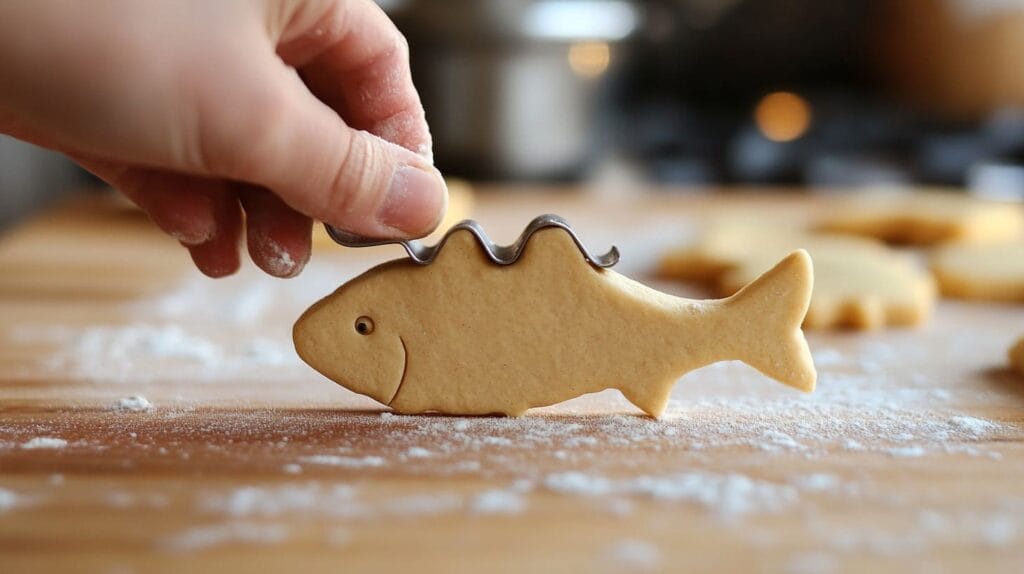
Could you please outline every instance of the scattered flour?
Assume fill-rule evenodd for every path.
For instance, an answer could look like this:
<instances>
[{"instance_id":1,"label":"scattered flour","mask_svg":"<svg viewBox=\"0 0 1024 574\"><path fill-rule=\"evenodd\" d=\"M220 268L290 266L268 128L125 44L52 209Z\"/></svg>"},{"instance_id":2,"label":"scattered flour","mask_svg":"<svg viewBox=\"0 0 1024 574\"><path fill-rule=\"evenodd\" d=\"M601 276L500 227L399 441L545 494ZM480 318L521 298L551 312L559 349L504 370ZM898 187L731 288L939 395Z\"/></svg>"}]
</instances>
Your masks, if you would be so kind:
<instances>
[{"instance_id":1,"label":"scattered flour","mask_svg":"<svg viewBox=\"0 0 1024 574\"><path fill-rule=\"evenodd\" d=\"M928 556L939 548L986 548L994 550L1018 548L1024 536L1024 499L1008 498L998 502L998 506L967 511L946 512L924 508L918 511L916 521L908 525L864 523L837 523L833 521L821 522L813 515L808 515L805 527L809 540L824 550L831 550L837 560L842 555L862 556L866 555L907 558ZM804 571L821 571L813 569Z\"/></svg>"},{"instance_id":2,"label":"scattered flour","mask_svg":"<svg viewBox=\"0 0 1024 574\"><path fill-rule=\"evenodd\" d=\"M631 569L643 571L658 569L662 562L661 551L652 543L645 541L633 539L627 539L616 542L610 549L610 557L616 562Z\"/></svg>"},{"instance_id":3,"label":"scattered flour","mask_svg":"<svg viewBox=\"0 0 1024 574\"><path fill-rule=\"evenodd\" d=\"M526 509L527 505L526 499L518 492L510 490L488 490L476 496L473 501L471 507L473 512L477 514L518 514L522 512Z\"/></svg>"},{"instance_id":4,"label":"scattered flour","mask_svg":"<svg viewBox=\"0 0 1024 574\"><path fill-rule=\"evenodd\" d=\"M213 284L204 277L190 277L172 292L155 300L141 301L132 309L136 315L146 316L154 314L159 318L178 322L200 314L215 323L241 327L248 327L263 319L269 309L279 297L272 283L262 280L255 280L251 275L244 280L240 280L244 274Z\"/></svg>"},{"instance_id":5,"label":"scattered flour","mask_svg":"<svg viewBox=\"0 0 1024 574\"><path fill-rule=\"evenodd\" d=\"M264 237L265 245L275 254L267 262L268 267L273 274L279 276L288 276L295 271L296 264L290 253L279 244L268 237Z\"/></svg>"},{"instance_id":6,"label":"scattered flour","mask_svg":"<svg viewBox=\"0 0 1024 574\"><path fill-rule=\"evenodd\" d=\"M621 498L612 498L606 500L604 510L609 514L620 517L632 514L635 505L629 500Z\"/></svg>"},{"instance_id":7,"label":"scattered flour","mask_svg":"<svg viewBox=\"0 0 1024 574\"><path fill-rule=\"evenodd\" d=\"M954 416L949 420L949 424L956 429L961 432L977 436L983 436L997 430L998 425L986 420L978 418L966 416Z\"/></svg>"},{"instance_id":8,"label":"scattered flour","mask_svg":"<svg viewBox=\"0 0 1024 574\"><path fill-rule=\"evenodd\" d=\"M995 548L1008 546L1015 543L1016 539L1020 536L1022 527L1021 520L1007 515L988 517L985 524L982 529L982 537L983 541L987 546Z\"/></svg>"},{"instance_id":9,"label":"scattered flour","mask_svg":"<svg viewBox=\"0 0 1024 574\"><path fill-rule=\"evenodd\" d=\"M482 443L486 445L497 446L509 446L513 445L513 441L509 438L498 436L485 436L480 439Z\"/></svg>"},{"instance_id":10,"label":"scattered flour","mask_svg":"<svg viewBox=\"0 0 1024 574\"><path fill-rule=\"evenodd\" d=\"M904 447L894 447L885 449L882 451L895 458L915 458L924 456L927 452L925 449L919 446L908 446Z\"/></svg>"},{"instance_id":11,"label":"scattered flour","mask_svg":"<svg viewBox=\"0 0 1024 574\"><path fill-rule=\"evenodd\" d=\"M375 513L383 513L405 517L422 516L429 516L449 513L457 511L463 508L464 504L463 498L453 493L441 492L432 494L419 494L400 497L386 501Z\"/></svg>"},{"instance_id":12,"label":"scattered flour","mask_svg":"<svg viewBox=\"0 0 1024 574\"><path fill-rule=\"evenodd\" d=\"M517 514L525 511L527 504L526 492L515 488L488 490L468 496L443 491L380 499L361 498L357 488L347 484L325 484L314 480L301 483L242 487L226 491L209 490L200 494L197 505L202 512L240 519L267 519L299 514L349 519L369 519L392 516L408 517L427 516L466 511L472 514L490 515L495 514Z\"/></svg>"},{"instance_id":13,"label":"scattered flour","mask_svg":"<svg viewBox=\"0 0 1024 574\"><path fill-rule=\"evenodd\" d=\"M152 508L166 508L170 503L168 497L158 493L140 494L125 492L111 492L106 495L105 499L108 505L120 509L139 507Z\"/></svg>"},{"instance_id":14,"label":"scattered flour","mask_svg":"<svg viewBox=\"0 0 1024 574\"><path fill-rule=\"evenodd\" d=\"M348 528L331 526L324 531L324 541L327 546L334 548L343 547L349 545L352 540L352 533Z\"/></svg>"},{"instance_id":15,"label":"scattered flour","mask_svg":"<svg viewBox=\"0 0 1024 574\"><path fill-rule=\"evenodd\" d=\"M727 400L700 400L688 404L672 403L661 421L627 414L572 417L533 415L517 419L482 418L374 416L370 427L395 449L394 456L413 464L428 444L431 455L463 459L456 464L507 467L509 461L519 457L534 459L538 456L551 458L562 467L601 462L608 448L627 449L639 448L677 452L684 457L719 449L743 449L763 452L768 456L792 454L811 459L843 451L865 452L893 456L913 454L954 454L950 447L963 447L962 455L999 457L988 445L974 445L1019 431L996 422L956 414L874 405L858 406L791 398L770 400L735 398ZM431 459L429 470L455 469Z\"/></svg>"},{"instance_id":16,"label":"scattered flour","mask_svg":"<svg viewBox=\"0 0 1024 574\"><path fill-rule=\"evenodd\" d=\"M792 574L825 574L836 571L840 568L836 557L826 552L818 551L797 554L788 562L786 570Z\"/></svg>"},{"instance_id":17,"label":"scattered flour","mask_svg":"<svg viewBox=\"0 0 1024 574\"><path fill-rule=\"evenodd\" d=\"M336 455L312 455L301 457L300 461L307 463L342 467L347 468L365 468L380 467L385 465L387 461L383 458L378 456L367 456L359 458Z\"/></svg>"},{"instance_id":18,"label":"scattered flour","mask_svg":"<svg viewBox=\"0 0 1024 574\"><path fill-rule=\"evenodd\" d=\"M0 487L0 514L4 513L17 507L23 503L20 499L17 493L11 490Z\"/></svg>"},{"instance_id":19,"label":"scattered flour","mask_svg":"<svg viewBox=\"0 0 1024 574\"><path fill-rule=\"evenodd\" d=\"M421 447L414 446L410 448L406 451L405 455L410 458L428 458L432 456L431 451Z\"/></svg>"},{"instance_id":20,"label":"scattered flour","mask_svg":"<svg viewBox=\"0 0 1024 574\"><path fill-rule=\"evenodd\" d=\"M822 492L835 490L840 486L841 482L837 476L823 473L816 473L798 477L792 481L799 487L808 491L818 491Z\"/></svg>"},{"instance_id":21,"label":"scattered flour","mask_svg":"<svg viewBox=\"0 0 1024 574\"><path fill-rule=\"evenodd\" d=\"M574 471L550 474L544 481L545 488L558 493L592 497L632 495L647 497L661 501L678 501L695 503L709 510L719 518L729 520L757 513L772 513L777 512L797 501L799 493L796 487L786 484L776 484L733 473L723 475L703 472L690 472L661 476L642 475L621 479L612 479L601 476Z\"/></svg>"},{"instance_id":22,"label":"scattered flour","mask_svg":"<svg viewBox=\"0 0 1024 574\"><path fill-rule=\"evenodd\" d=\"M296 364L293 351L289 347L265 338L256 338L243 343L241 350L241 356L253 365L268 366L287 366Z\"/></svg>"},{"instance_id":23,"label":"scattered flour","mask_svg":"<svg viewBox=\"0 0 1024 574\"><path fill-rule=\"evenodd\" d=\"M256 338L230 344L220 344L211 336L204 336L175 324L134 324L119 326L92 326L83 328L57 327L21 328L14 335L15 340L48 342L56 348L44 361L42 367L62 377L108 383L149 383L171 378L204 381L225 380L244 372L248 377L263 378L279 377L284 372L295 372L300 364L288 342ZM276 368L267 372L267 366Z\"/></svg>"},{"instance_id":24,"label":"scattered flour","mask_svg":"<svg viewBox=\"0 0 1024 574\"><path fill-rule=\"evenodd\" d=\"M228 492L207 492L202 495L199 504L202 511L220 513L235 517L274 517L290 513L311 512L341 516L348 516L362 514L363 510L356 501L356 488L346 484L337 484L330 486L323 486L313 481L302 484L289 484L278 486L252 486L238 488Z\"/></svg>"},{"instance_id":25,"label":"scattered flour","mask_svg":"<svg viewBox=\"0 0 1024 574\"><path fill-rule=\"evenodd\" d=\"M28 450L37 449L62 449L66 447L68 443L65 439L54 437L35 437L19 445L20 448Z\"/></svg>"},{"instance_id":26,"label":"scattered flour","mask_svg":"<svg viewBox=\"0 0 1024 574\"><path fill-rule=\"evenodd\" d=\"M842 449L850 451L862 451L866 450L865 446L860 442L854 439L846 439L841 442Z\"/></svg>"},{"instance_id":27,"label":"scattered flour","mask_svg":"<svg viewBox=\"0 0 1024 574\"><path fill-rule=\"evenodd\" d=\"M812 353L812 358L814 363L817 368L830 367L841 365L845 365L850 361L839 350L828 348L815 349Z\"/></svg>"},{"instance_id":28,"label":"scattered flour","mask_svg":"<svg viewBox=\"0 0 1024 574\"><path fill-rule=\"evenodd\" d=\"M281 543L288 539L289 533L287 526L279 524L261 524L241 522L230 522L221 524L192 528L163 541L163 547L168 550L185 552L190 551L198 551L229 544L269 545Z\"/></svg>"},{"instance_id":29,"label":"scattered flour","mask_svg":"<svg viewBox=\"0 0 1024 574\"><path fill-rule=\"evenodd\" d=\"M154 409L153 403L143 396L139 395L133 395L119 399L115 405L115 410L134 413L149 412Z\"/></svg>"}]
</instances>

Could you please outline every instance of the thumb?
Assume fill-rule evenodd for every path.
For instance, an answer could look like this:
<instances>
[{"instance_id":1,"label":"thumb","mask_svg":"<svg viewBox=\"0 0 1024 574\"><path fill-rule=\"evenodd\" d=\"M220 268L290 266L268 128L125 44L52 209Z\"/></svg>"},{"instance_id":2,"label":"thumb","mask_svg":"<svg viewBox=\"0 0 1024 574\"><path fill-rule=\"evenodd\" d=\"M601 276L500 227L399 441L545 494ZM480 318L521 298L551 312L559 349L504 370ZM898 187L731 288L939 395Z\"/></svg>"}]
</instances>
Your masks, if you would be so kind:
<instances>
[{"instance_id":1,"label":"thumb","mask_svg":"<svg viewBox=\"0 0 1024 574\"><path fill-rule=\"evenodd\" d=\"M269 188L293 209L341 229L366 237L397 238L421 237L431 232L441 220L447 205L447 190L443 179L428 159L364 131L352 129L334 111L312 95L296 74L277 60L273 74L255 73L252 82L232 82L232 87L220 90L215 101L204 108L218 111L206 115L199 145L205 170L212 175L244 181Z\"/></svg>"}]
</instances>

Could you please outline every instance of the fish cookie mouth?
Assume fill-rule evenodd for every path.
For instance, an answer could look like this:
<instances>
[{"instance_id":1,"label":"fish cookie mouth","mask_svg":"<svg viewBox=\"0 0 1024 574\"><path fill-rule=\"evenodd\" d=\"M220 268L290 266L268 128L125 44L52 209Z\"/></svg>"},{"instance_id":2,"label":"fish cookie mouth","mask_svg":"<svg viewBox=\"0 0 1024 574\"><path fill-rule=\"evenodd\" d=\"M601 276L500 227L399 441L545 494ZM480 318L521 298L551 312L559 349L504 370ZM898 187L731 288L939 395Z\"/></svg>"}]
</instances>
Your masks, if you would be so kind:
<instances>
[{"instance_id":1,"label":"fish cookie mouth","mask_svg":"<svg viewBox=\"0 0 1024 574\"><path fill-rule=\"evenodd\" d=\"M397 398L400 391L405 381L405 379L408 369L409 355L407 347L401 336L398 337L403 349L403 371L399 382L394 393L389 401L385 404L390 407Z\"/></svg>"}]
</instances>

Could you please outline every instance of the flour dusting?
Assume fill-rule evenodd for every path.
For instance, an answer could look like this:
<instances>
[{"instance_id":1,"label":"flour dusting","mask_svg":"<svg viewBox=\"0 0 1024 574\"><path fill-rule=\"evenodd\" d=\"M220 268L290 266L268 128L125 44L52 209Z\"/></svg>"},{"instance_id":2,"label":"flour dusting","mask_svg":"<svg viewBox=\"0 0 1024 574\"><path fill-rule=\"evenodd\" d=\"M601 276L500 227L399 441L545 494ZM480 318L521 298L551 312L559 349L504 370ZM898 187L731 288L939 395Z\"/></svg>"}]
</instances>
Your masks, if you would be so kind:
<instances>
[{"instance_id":1,"label":"flour dusting","mask_svg":"<svg viewBox=\"0 0 1024 574\"><path fill-rule=\"evenodd\" d=\"M277 524L263 524L239 522L226 523L192 528L164 540L163 545L167 550L176 551L197 551L204 550L227 544L242 544L263 546L277 544L286 541L289 535L288 526Z\"/></svg>"},{"instance_id":2,"label":"flour dusting","mask_svg":"<svg viewBox=\"0 0 1024 574\"><path fill-rule=\"evenodd\" d=\"M481 514L518 514L522 512L526 509L527 504L526 500L521 493L509 490L499 490L495 489L486 491L476 496L472 503L472 509L474 513Z\"/></svg>"},{"instance_id":3,"label":"flour dusting","mask_svg":"<svg viewBox=\"0 0 1024 574\"><path fill-rule=\"evenodd\" d=\"M43 436L39 437L35 437L21 444L20 448L25 450L48 449L62 449L66 447L68 443L65 439L54 437L48 437Z\"/></svg>"},{"instance_id":4,"label":"flour dusting","mask_svg":"<svg viewBox=\"0 0 1024 574\"><path fill-rule=\"evenodd\" d=\"M313 464L334 466L354 469L363 468L381 467L385 465L387 461L383 458L378 456L367 456L359 458L349 457L337 455L312 455L299 458L303 462Z\"/></svg>"},{"instance_id":5,"label":"flour dusting","mask_svg":"<svg viewBox=\"0 0 1024 574\"><path fill-rule=\"evenodd\" d=\"M691 472L660 476L644 475L621 479L612 479L599 475L573 471L548 475L544 482L545 488L558 493L592 497L632 495L667 502L688 502L697 504L712 511L719 518L730 520L756 513L775 513L797 501L800 493L796 487L786 484L776 484L733 473L723 475L703 472Z\"/></svg>"},{"instance_id":6,"label":"flour dusting","mask_svg":"<svg viewBox=\"0 0 1024 574\"><path fill-rule=\"evenodd\" d=\"M115 410L125 412L136 413L149 412L154 409L153 403L143 396L139 395L133 395L119 399L115 405Z\"/></svg>"},{"instance_id":7,"label":"flour dusting","mask_svg":"<svg viewBox=\"0 0 1024 574\"><path fill-rule=\"evenodd\" d=\"M268 237L263 237L263 241L266 246L274 255L265 262L269 269L275 276L286 277L295 273L297 266L290 253L274 240Z\"/></svg>"},{"instance_id":8,"label":"flour dusting","mask_svg":"<svg viewBox=\"0 0 1024 574\"><path fill-rule=\"evenodd\" d=\"M613 560L625 566L642 571L658 569L662 561L661 552L655 544L646 541L633 539L626 539L616 542L611 548L610 554Z\"/></svg>"},{"instance_id":9,"label":"flour dusting","mask_svg":"<svg viewBox=\"0 0 1024 574\"><path fill-rule=\"evenodd\" d=\"M313 512L331 515L355 515L363 512L356 498L357 490L348 484L336 484L329 486L324 486L315 482L302 483L277 486L251 486L238 488L228 492L210 492L200 495L199 507L204 511L224 514L234 517L273 517L300 512Z\"/></svg>"},{"instance_id":10,"label":"flour dusting","mask_svg":"<svg viewBox=\"0 0 1024 574\"><path fill-rule=\"evenodd\" d=\"M245 374L254 378L273 377L282 373L294 373L302 366L288 343L258 337L230 343L220 343L210 337L194 333L179 325L134 324L119 326L94 326L78 329L60 327L23 329L16 335L23 340L46 341L57 347L42 366L57 376L101 383L150 383L167 380L219 381Z\"/></svg>"},{"instance_id":11,"label":"flour dusting","mask_svg":"<svg viewBox=\"0 0 1024 574\"><path fill-rule=\"evenodd\" d=\"M17 493L11 490L0 487L0 514L14 509L23 503Z\"/></svg>"}]
</instances>

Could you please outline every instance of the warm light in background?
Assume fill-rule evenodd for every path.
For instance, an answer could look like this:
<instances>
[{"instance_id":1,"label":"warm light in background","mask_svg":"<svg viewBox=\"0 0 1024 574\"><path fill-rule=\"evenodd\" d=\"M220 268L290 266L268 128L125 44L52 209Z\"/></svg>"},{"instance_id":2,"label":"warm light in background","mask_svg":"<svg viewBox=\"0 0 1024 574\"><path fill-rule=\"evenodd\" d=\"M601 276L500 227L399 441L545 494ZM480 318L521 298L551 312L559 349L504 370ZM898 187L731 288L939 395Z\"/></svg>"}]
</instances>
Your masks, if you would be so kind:
<instances>
[{"instance_id":1,"label":"warm light in background","mask_svg":"<svg viewBox=\"0 0 1024 574\"><path fill-rule=\"evenodd\" d=\"M635 2L622 0L605 0L588 2L577 0L536 0L524 4L528 6L521 23L521 30L528 37L537 39L573 41L599 38L611 40L621 40L627 38L640 24Z\"/></svg>"},{"instance_id":2,"label":"warm light in background","mask_svg":"<svg viewBox=\"0 0 1024 574\"><path fill-rule=\"evenodd\" d=\"M758 103L754 112L755 120L758 128L767 139L778 142L786 142L794 140L802 136L811 125L812 115L809 103L803 98L796 94L789 92L773 92L763 97Z\"/></svg>"},{"instance_id":3,"label":"warm light in background","mask_svg":"<svg viewBox=\"0 0 1024 574\"><path fill-rule=\"evenodd\" d=\"M610 47L608 43L591 41L572 44L569 49L568 60L571 68L578 75L589 78L596 78L603 74L610 65Z\"/></svg>"}]
</instances>

